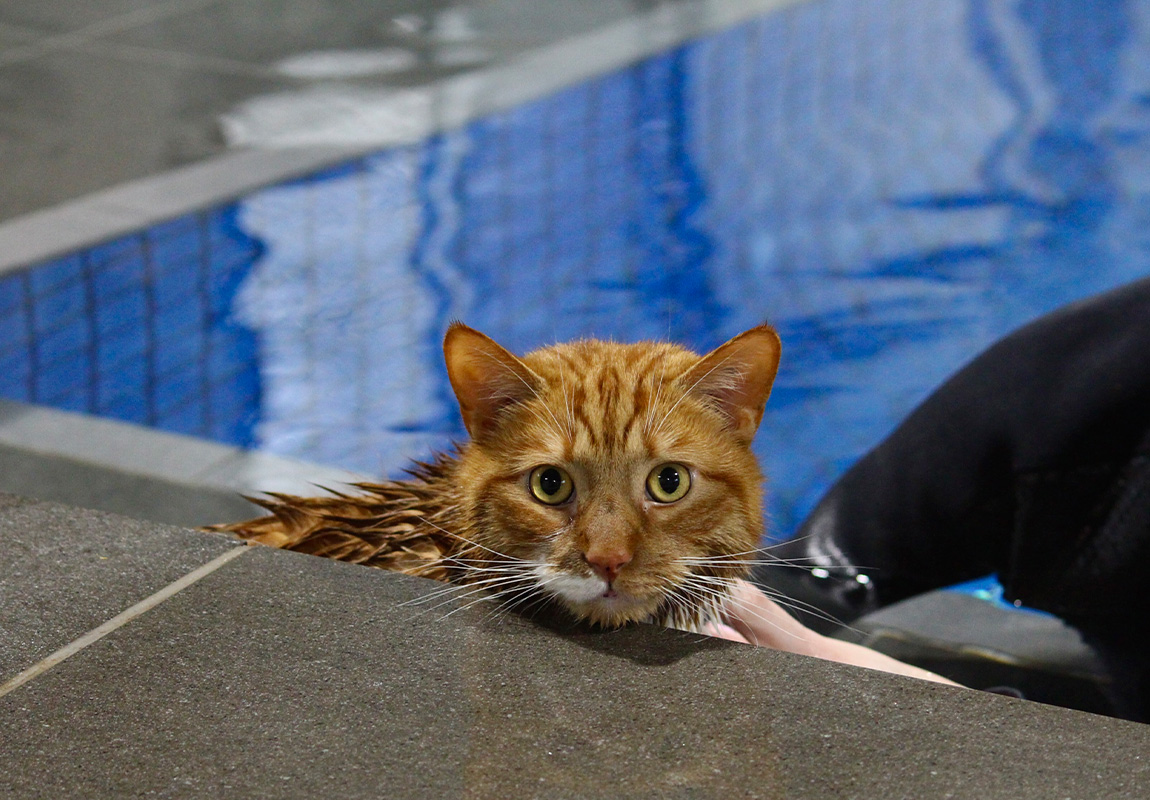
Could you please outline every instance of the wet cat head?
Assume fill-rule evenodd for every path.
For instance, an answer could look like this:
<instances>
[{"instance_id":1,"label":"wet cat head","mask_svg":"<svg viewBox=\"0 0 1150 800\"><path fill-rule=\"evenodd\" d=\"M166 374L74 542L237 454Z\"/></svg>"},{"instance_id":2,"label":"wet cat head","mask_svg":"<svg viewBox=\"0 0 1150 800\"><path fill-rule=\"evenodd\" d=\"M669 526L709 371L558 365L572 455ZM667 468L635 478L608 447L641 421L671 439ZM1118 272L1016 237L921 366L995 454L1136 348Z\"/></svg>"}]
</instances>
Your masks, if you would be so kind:
<instances>
[{"instance_id":1,"label":"wet cat head","mask_svg":"<svg viewBox=\"0 0 1150 800\"><path fill-rule=\"evenodd\" d=\"M750 448L777 370L781 344L769 326L750 329L703 357L668 343L620 344L587 340L543 348L518 358L479 332L457 323L448 331L444 345L448 374L472 440L461 453L457 476L470 545L462 557L471 578L509 597L548 594L581 618L611 626L647 619L683 626L713 614L731 580L744 574L762 533L760 469Z\"/></svg>"}]
</instances>

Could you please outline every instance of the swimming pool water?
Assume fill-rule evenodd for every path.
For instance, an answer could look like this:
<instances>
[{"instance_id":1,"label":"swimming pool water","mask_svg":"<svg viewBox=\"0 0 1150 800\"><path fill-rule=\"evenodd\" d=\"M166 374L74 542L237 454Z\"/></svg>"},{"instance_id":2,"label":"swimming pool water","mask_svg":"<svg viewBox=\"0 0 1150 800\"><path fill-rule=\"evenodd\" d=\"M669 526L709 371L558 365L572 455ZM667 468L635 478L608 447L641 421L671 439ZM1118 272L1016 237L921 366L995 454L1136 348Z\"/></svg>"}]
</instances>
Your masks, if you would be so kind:
<instances>
[{"instance_id":1,"label":"swimming pool water","mask_svg":"<svg viewBox=\"0 0 1150 800\"><path fill-rule=\"evenodd\" d=\"M1150 270L1150 1L1083 3L1066 0L935 0L928 14L912 0L815 0L679 47L621 71L411 146L394 148L0 279L0 394L377 474L390 474L463 433L441 362L440 339L450 319L460 318L517 351L578 336L673 339L703 351L765 318L779 328L785 347L782 367L756 447L768 474L771 529L779 537L791 532L829 484L955 369L1003 333L1066 302L1124 283Z\"/></svg>"}]
</instances>

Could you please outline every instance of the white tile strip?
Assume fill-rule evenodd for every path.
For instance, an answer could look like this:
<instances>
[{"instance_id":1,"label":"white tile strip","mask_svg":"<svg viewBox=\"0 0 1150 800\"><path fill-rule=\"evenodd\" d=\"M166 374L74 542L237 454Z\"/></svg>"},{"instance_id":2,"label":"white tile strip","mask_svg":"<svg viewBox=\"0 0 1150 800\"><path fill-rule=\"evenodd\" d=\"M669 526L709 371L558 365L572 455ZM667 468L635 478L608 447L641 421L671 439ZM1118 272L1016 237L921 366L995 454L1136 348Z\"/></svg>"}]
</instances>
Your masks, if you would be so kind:
<instances>
[{"instance_id":1,"label":"white tile strip","mask_svg":"<svg viewBox=\"0 0 1150 800\"><path fill-rule=\"evenodd\" d=\"M0 697L14 690L134 619L253 548L243 545L234 548L187 574L109 620L15 676L0 686Z\"/></svg>"},{"instance_id":2,"label":"white tile strip","mask_svg":"<svg viewBox=\"0 0 1150 800\"><path fill-rule=\"evenodd\" d=\"M313 464L114 420L0 399L0 446L54 458L63 458L132 475L139 475L193 487L249 494L272 491L300 494L316 494L318 486L337 487L371 479L365 475L333 467Z\"/></svg>"}]
</instances>

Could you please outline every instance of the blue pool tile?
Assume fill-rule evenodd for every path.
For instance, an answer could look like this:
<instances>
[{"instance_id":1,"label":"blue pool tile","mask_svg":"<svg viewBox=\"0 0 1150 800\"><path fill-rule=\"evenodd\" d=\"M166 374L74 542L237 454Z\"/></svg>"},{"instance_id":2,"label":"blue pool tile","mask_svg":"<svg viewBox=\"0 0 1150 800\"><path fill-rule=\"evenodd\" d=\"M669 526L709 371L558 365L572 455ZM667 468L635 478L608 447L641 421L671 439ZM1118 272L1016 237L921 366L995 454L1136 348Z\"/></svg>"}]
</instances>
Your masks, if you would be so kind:
<instances>
[{"instance_id":1,"label":"blue pool tile","mask_svg":"<svg viewBox=\"0 0 1150 800\"><path fill-rule=\"evenodd\" d=\"M101 388L113 385L125 375L132 374L142 374L148 370L150 343L146 331L137 327L126 327L109 336L100 339L96 350L94 370ZM141 402L146 402L146 398L141 398Z\"/></svg>"},{"instance_id":2,"label":"blue pool tile","mask_svg":"<svg viewBox=\"0 0 1150 800\"><path fill-rule=\"evenodd\" d=\"M33 374L33 363L24 352L15 351L7 353L0 353L0 397L27 402L31 400L31 381Z\"/></svg>"},{"instance_id":3,"label":"blue pool tile","mask_svg":"<svg viewBox=\"0 0 1150 800\"><path fill-rule=\"evenodd\" d=\"M114 259L110 261L90 258L91 266L90 270L92 289L98 306L110 302L126 293L138 292L145 281L145 261L141 250L135 247L128 257Z\"/></svg>"},{"instance_id":4,"label":"blue pool tile","mask_svg":"<svg viewBox=\"0 0 1150 800\"><path fill-rule=\"evenodd\" d=\"M102 416L125 422L146 425L150 424L148 411L143 400L143 390L142 385L136 385L124 384L117 393L100 386L99 397L94 411Z\"/></svg>"},{"instance_id":5,"label":"blue pool tile","mask_svg":"<svg viewBox=\"0 0 1150 800\"><path fill-rule=\"evenodd\" d=\"M145 285L138 285L111 298L96 306L95 322L101 341L114 339L126 335L126 331L143 332L151 322L152 307Z\"/></svg>"},{"instance_id":6,"label":"blue pool tile","mask_svg":"<svg viewBox=\"0 0 1150 800\"><path fill-rule=\"evenodd\" d=\"M255 430L259 420L259 404L261 397L261 377L255 370L243 370L228 376L229 380L212 383L207 401L208 414L210 420L207 435L220 441L242 447L249 447L256 443Z\"/></svg>"},{"instance_id":7,"label":"blue pool tile","mask_svg":"<svg viewBox=\"0 0 1150 800\"><path fill-rule=\"evenodd\" d=\"M87 356L85 350L77 349L68 351L59 351L52 354L51 358L39 363L34 382L33 391L38 402L55 405L57 398L74 395L82 395L86 400L89 396L92 377L86 373Z\"/></svg>"},{"instance_id":8,"label":"blue pool tile","mask_svg":"<svg viewBox=\"0 0 1150 800\"><path fill-rule=\"evenodd\" d=\"M26 346L29 333L29 322L22 302L4 305L0 299L0 354L22 349Z\"/></svg>"},{"instance_id":9,"label":"blue pool tile","mask_svg":"<svg viewBox=\"0 0 1150 800\"><path fill-rule=\"evenodd\" d=\"M25 282L29 279L23 274L17 274L0 279L0 316L5 317L16 312L24 306L26 298Z\"/></svg>"},{"instance_id":10,"label":"blue pool tile","mask_svg":"<svg viewBox=\"0 0 1150 800\"><path fill-rule=\"evenodd\" d=\"M204 219L202 214L195 213L164 221L149 228L145 231L144 241L156 261L163 261L162 255L166 254L173 258L185 259L193 255L206 255L201 248L204 236Z\"/></svg>"},{"instance_id":11,"label":"blue pool tile","mask_svg":"<svg viewBox=\"0 0 1150 800\"><path fill-rule=\"evenodd\" d=\"M76 254L54 260L36 267L27 273L27 277L30 283L32 293L37 296L49 294L63 288L82 283L84 274L83 262L87 256L81 254Z\"/></svg>"},{"instance_id":12,"label":"blue pool tile","mask_svg":"<svg viewBox=\"0 0 1150 800\"><path fill-rule=\"evenodd\" d=\"M38 294L34 301L35 317L34 324L37 330L41 331L67 324L70 322L89 318L91 309L91 300L88 286L83 282L70 282L57 285Z\"/></svg>"},{"instance_id":13,"label":"blue pool tile","mask_svg":"<svg viewBox=\"0 0 1150 800\"><path fill-rule=\"evenodd\" d=\"M142 251L144 232L138 232L93 246L83 254L86 259L96 270L139 259Z\"/></svg>"},{"instance_id":14,"label":"blue pool tile","mask_svg":"<svg viewBox=\"0 0 1150 800\"><path fill-rule=\"evenodd\" d=\"M91 347L91 333L89 321L82 317L73 317L69 324L64 324L56 327L39 329L36 333L36 345L41 366L47 366L66 356L71 358L74 353L88 353Z\"/></svg>"},{"instance_id":15,"label":"blue pool tile","mask_svg":"<svg viewBox=\"0 0 1150 800\"><path fill-rule=\"evenodd\" d=\"M190 371L157 376L156 383L156 401L153 409L156 419L156 426L171 430L168 426L172 420L181 419L186 409L202 407L200 401L204 394L197 373Z\"/></svg>"},{"instance_id":16,"label":"blue pool tile","mask_svg":"<svg viewBox=\"0 0 1150 800\"><path fill-rule=\"evenodd\" d=\"M61 410L82 413L91 411L90 395L92 390L87 386L78 386L70 384L56 390L51 386L41 386L38 393L39 402L46 404Z\"/></svg>"}]
</instances>

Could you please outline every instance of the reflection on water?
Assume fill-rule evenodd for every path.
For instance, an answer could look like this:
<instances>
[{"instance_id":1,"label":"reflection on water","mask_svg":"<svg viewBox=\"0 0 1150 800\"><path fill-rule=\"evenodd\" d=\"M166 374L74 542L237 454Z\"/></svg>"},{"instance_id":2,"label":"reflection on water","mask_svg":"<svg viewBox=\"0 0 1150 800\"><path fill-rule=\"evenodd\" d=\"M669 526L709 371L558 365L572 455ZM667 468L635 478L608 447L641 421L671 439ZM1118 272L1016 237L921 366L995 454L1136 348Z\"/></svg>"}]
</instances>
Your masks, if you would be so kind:
<instances>
[{"instance_id":1,"label":"reflection on water","mask_svg":"<svg viewBox=\"0 0 1150 800\"><path fill-rule=\"evenodd\" d=\"M835 476L878 440L937 383L995 338L1048 309L1147 273L1149 39L1146 3L1079 4L1068 0L940 0L927 16L910 0L823 0L693 43L610 76L411 147L389 151L321 176L258 193L241 203L241 225L267 247L238 296L239 316L260 335L264 401L257 433L261 447L280 453L383 474L462 433L440 361L439 340L450 318L459 317L518 351L574 337L671 338L704 350L766 317L781 330L784 364L757 446L770 474L770 511L776 533L787 534Z\"/></svg>"}]
</instances>

